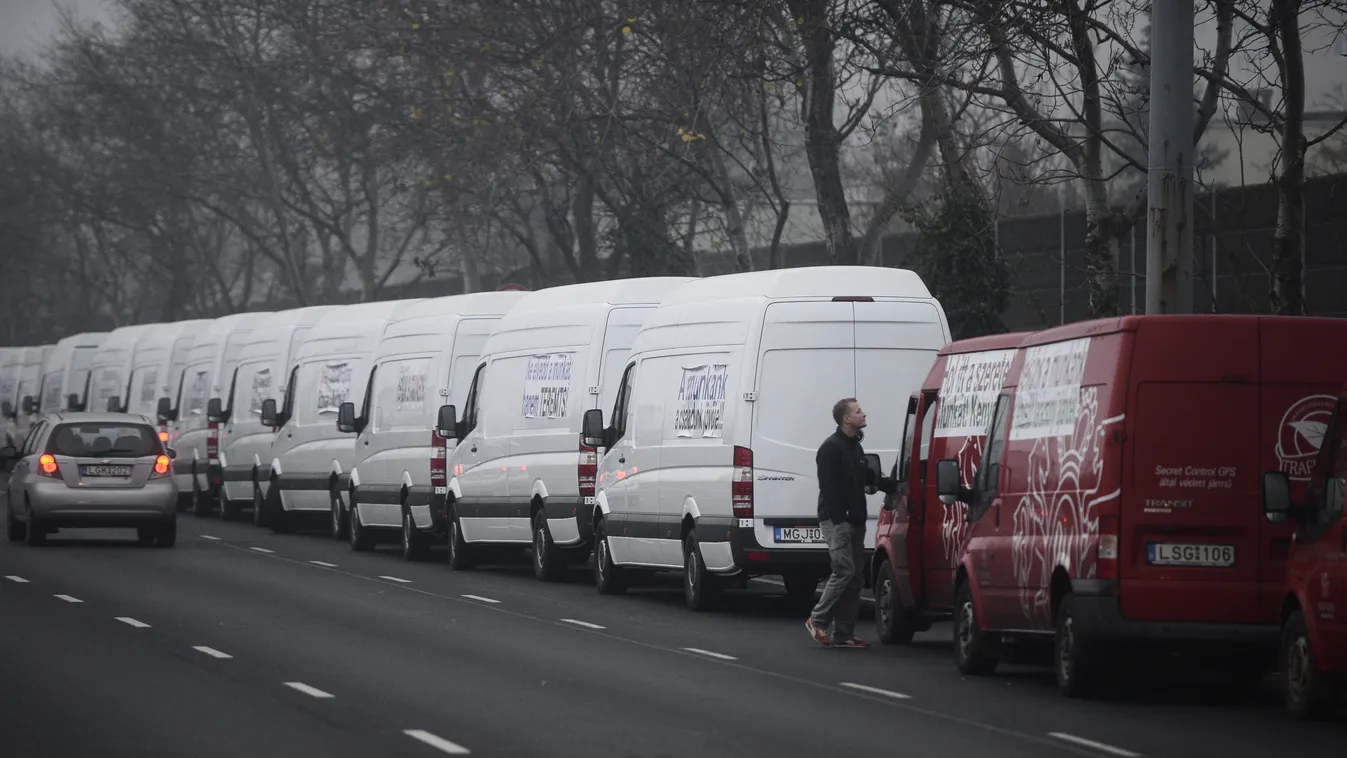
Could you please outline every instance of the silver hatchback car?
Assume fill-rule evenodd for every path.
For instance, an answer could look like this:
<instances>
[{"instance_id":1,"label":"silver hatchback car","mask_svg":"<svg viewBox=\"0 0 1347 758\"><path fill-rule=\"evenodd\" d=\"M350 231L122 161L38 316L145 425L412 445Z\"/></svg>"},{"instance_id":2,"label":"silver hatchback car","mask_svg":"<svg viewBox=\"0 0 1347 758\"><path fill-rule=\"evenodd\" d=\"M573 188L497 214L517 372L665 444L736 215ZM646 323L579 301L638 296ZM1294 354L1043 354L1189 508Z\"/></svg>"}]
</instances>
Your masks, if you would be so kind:
<instances>
[{"instance_id":1,"label":"silver hatchback car","mask_svg":"<svg viewBox=\"0 0 1347 758\"><path fill-rule=\"evenodd\" d=\"M7 485L6 512L7 535L10 541L26 540L31 545L43 545L48 534L64 528L136 528L141 544L171 547L175 544L178 490L172 475L172 458L176 457L149 419L135 414L63 412L48 414L32 427L21 448L0 448L0 458L15 462Z\"/></svg>"}]
</instances>

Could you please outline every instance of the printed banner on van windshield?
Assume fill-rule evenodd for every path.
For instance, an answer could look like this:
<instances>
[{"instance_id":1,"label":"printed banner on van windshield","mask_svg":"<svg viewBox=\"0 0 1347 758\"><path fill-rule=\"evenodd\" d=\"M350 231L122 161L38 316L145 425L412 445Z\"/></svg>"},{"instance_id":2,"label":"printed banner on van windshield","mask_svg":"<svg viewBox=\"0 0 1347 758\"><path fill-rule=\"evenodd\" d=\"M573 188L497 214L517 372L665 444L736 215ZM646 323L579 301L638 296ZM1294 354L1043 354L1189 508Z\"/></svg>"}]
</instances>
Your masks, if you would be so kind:
<instances>
[{"instance_id":1,"label":"printed banner on van windshield","mask_svg":"<svg viewBox=\"0 0 1347 758\"><path fill-rule=\"evenodd\" d=\"M985 435L990 427L990 419L1005 378L1015 354L1015 350L1000 350L980 353L953 355L949 357L940 390L936 424L934 430L934 437L964 437Z\"/></svg>"},{"instance_id":2,"label":"printed banner on van windshield","mask_svg":"<svg viewBox=\"0 0 1347 758\"><path fill-rule=\"evenodd\" d=\"M396 389L396 403L395 410L398 412L423 410L425 405L425 395L430 365L430 359L417 359L399 362Z\"/></svg>"},{"instance_id":3,"label":"printed banner on van windshield","mask_svg":"<svg viewBox=\"0 0 1347 758\"><path fill-rule=\"evenodd\" d=\"M119 394L118 389L120 382L120 372L113 368L108 368L100 372L95 395L96 404L88 409L92 411L100 412L106 409L107 400L114 396Z\"/></svg>"},{"instance_id":4,"label":"printed banner on van windshield","mask_svg":"<svg viewBox=\"0 0 1347 758\"><path fill-rule=\"evenodd\" d=\"M209 388L209 371L204 369L194 372L188 396L188 413L199 415L204 413L207 404Z\"/></svg>"},{"instance_id":5,"label":"printed banner on van windshield","mask_svg":"<svg viewBox=\"0 0 1347 758\"><path fill-rule=\"evenodd\" d=\"M271 395L272 381L272 375L269 367L259 368L254 374L250 392L249 412L260 416L263 403Z\"/></svg>"},{"instance_id":6,"label":"printed banner on van windshield","mask_svg":"<svg viewBox=\"0 0 1347 758\"><path fill-rule=\"evenodd\" d=\"M530 357L525 376L521 412L524 418L538 418L557 419L567 417L568 399L573 367L574 353L562 353Z\"/></svg>"},{"instance_id":7,"label":"printed banner on van windshield","mask_svg":"<svg viewBox=\"0 0 1347 758\"><path fill-rule=\"evenodd\" d=\"M674 428L678 437L687 438L693 437L722 438L728 380L728 365L722 364L683 368L675 411Z\"/></svg>"},{"instance_id":8,"label":"printed banner on van windshield","mask_svg":"<svg viewBox=\"0 0 1347 758\"><path fill-rule=\"evenodd\" d=\"M156 403L157 380L158 376L157 370L158 366L151 366L144 369L141 382L139 400L142 405L152 405Z\"/></svg>"},{"instance_id":9,"label":"printed banner on van windshield","mask_svg":"<svg viewBox=\"0 0 1347 758\"><path fill-rule=\"evenodd\" d=\"M1080 390L1090 343L1089 337L1060 343L1028 348L1016 393L1010 436L1012 441L1052 437L1071 436L1075 431L1080 405Z\"/></svg>"},{"instance_id":10,"label":"printed banner on van windshield","mask_svg":"<svg viewBox=\"0 0 1347 758\"><path fill-rule=\"evenodd\" d=\"M337 413L341 404L347 401L350 393L353 367L346 362L324 364L320 371L316 406L318 413Z\"/></svg>"}]
</instances>

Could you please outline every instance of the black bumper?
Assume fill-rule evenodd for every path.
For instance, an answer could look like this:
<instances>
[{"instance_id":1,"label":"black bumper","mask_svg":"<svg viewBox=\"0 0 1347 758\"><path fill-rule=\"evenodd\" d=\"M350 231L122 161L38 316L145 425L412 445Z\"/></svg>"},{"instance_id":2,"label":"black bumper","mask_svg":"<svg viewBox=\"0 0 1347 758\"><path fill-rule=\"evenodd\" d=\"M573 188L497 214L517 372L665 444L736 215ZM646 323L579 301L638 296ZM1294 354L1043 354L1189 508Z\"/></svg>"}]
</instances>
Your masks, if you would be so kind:
<instances>
[{"instance_id":1,"label":"black bumper","mask_svg":"<svg viewBox=\"0 0 1347 758\"><path fill-rule=\"evenodd\" d=\"M1195 622L1143 621L1125 618L1121 611L1117 582L1110 580L1074 580L1073 585L1073 620L1078 634L1085 638L1150 645L1216 645L1238 647L1277 647L1281 629L1275 624L1238 624Z\"/></svg>"},{"instance_id":2,"label":"black bumper","mask_svg":"<svg viewBox=\"0 0 1347 758\"><path fill-rule=\"evenodd\" d=\"M593 504L587 505L580 500L561 500L549 498L544 505L544 517L550 520L575 519L580 539L579 543L563 546L568 550L592 545L594 532L593 525Z\"/></svg>"},{"instance_id":3,"label":"black bumper","mask_svg":"<svg viewBox=\"0 0 1347 758\"><path fill-rule=\"evenodd\" d=\"M735 564L745 573L751 575L815 574L822 576L830 573L831 565L829 552L824 546L814 549L785 549L773 547L764 547L757 539L754 529L730 525L728 532ZM866 548L863 562L856 570L865 572L873 557L874 548ZM706 538L703 534L710 535L719 530L703 530L699 521L699 539L703 541L721 541ZM701 521L711 521L704 517Z\"/></svg>"}]
</instances>

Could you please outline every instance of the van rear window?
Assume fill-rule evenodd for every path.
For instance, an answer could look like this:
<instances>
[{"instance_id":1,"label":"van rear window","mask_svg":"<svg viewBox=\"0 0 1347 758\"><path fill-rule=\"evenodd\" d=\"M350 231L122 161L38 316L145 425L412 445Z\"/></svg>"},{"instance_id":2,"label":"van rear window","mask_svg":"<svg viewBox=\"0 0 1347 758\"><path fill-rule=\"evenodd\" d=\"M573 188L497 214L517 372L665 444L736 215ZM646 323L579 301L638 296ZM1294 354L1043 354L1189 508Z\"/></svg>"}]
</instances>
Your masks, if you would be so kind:
<instances>
[{"instance_id":1,"label":"van rear window","mask_svg":"<svg viewBox=\"0 0 1347 758\"><path fill-rule=\"evenodd\" d=\"M102 423L64 424L57 427L52 435L49 448L53 454L67 457L140 458L161 454L162 449L157 433L148 425L106 422Z\"/></svg>"}]
</instances>

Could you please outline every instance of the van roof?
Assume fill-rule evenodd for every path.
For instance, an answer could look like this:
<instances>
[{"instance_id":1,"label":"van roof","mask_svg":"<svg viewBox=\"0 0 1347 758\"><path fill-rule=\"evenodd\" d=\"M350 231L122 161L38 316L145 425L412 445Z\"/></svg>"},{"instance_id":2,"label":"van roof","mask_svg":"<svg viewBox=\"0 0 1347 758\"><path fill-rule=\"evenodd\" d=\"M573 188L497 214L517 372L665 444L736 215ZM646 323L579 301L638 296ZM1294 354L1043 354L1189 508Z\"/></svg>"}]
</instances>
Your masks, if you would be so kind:
<instances>
[{"instance_id":1,"label":"van roof","mask_svg":"<svg viewBox=\"0 0 1347 758\"><path fill-rule=\"evenodd\" d=\"M399 321L428 317L451 315L467 316L488 315L501 315L511 310L513 306L532 293L515 291L491 291L447 296L409 301L407 305L395 313L392 320Z\"/></svg>"},{"instance_id":2,"label":"van roof","mask_svg":"<svg viewBox=\"0 0 1347 758\"><path fill-rule=\"evenodd\" d=\"M92 332L90 333L82 333L65 337L60 340L55 344L59 347L74 346L96 347L100 346L107 336L108 332Z\"/></svg>"},{"instance_id":3,"label":"van roof","mask_svg":"<svg viewBox=\"0 0 1347 758\"><path fill-rule=\"evenodd\" d=\"M612 305L657 304L671 291L698 279L691 277L643 277L557 286L527 293L507 314L512 317L523 314L574 306L606 303Z\"/></svg>"},{"instance_id":4,"label":"van roof","mask_svg":"<svg viewBox=\"0 0 1347 758\"><path fill-rule=\"evenodd\" d=\"M1029 333L1020 345L1024 347L1126 331L1135 331L1146 325L1199 329L1206 325L1244 321L1294 318L1307 325L1315 323L1340 325L1344 322L1339 318L1275 316L1254 314L1142 314L1117 317L1111 317L1082 321Z\"/></svg>"},{"instance_id":5,"label":"van roof","mask_svg":"<svg viewBox=\"0 0 1347 758\"><path fill-rule=\"evenodd\" d=\"M311 326L320 323L327 315L344 306L336 305L316 305L290 309L274 313L264 328L276 328L300 326Z\"/></svg>"},{"instance_id":6,"label":"van roof","mask_svg":"<svg viewBox=\"0 0 1347 758\"><path fill-rule=\"evenodd\" d=\"M254 327L266 320L274 318L277 314L270 312L243 312L223 316L210 321L203 331L204 334L224 334L239 328Z\"/></svg>"},{"instance_id":7,"label":"van roof","mask_svg":"<svg viewBox=\"0 0 1347 758\"><path fill-rule=\"evenodd\" d=\"M103 343L103 347L128 343L135 344L143 334L153 327L160 327L164 324L137 324L120 327L109 332Z\"/></svg>"},{"instance_id":8,"label":"van roof","mask_svg":"<svg viewBox=\"0 0 1347 758\"><path fill-rule=\"evenodd\" d=\"M413 303L418 302L422 298L413 298L403 300L366 302L339 306L323 315L315 326L320 330L331 326L375 319L386 321L400 310Z\"/></svg>"},{"instance_id":9,"label":"van roof","mask_svg":"<svg viewBox=\"0 0 1347 758\"><path fill-rule=\"evenodd\" d=\"M917 299L931 299L931 293L919 276L911 270L886 267L858 266L812 266L724 275L694 280L672 292L664 299L663 304L669 304L754 297L770 299L809 297L897 297Z\"/></svg>"},{"instance_id":10,"label":"van roof","mask_svg":"<svg viewBox=\"0 0 1347 758\"><path fill-rule=\"evenodd\" d=\"M961 340L949 343L939 351L939 355L948 355L1018 348L1034 332L1021 331L1009 333L989 335Z\"/></svg>"}]
</instances>

